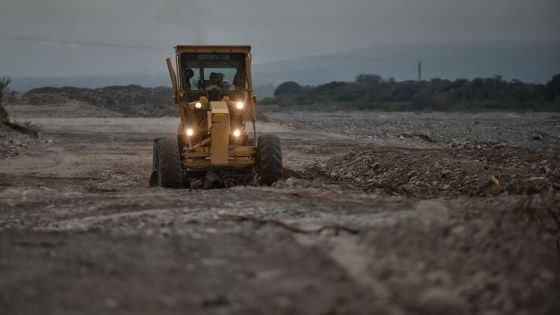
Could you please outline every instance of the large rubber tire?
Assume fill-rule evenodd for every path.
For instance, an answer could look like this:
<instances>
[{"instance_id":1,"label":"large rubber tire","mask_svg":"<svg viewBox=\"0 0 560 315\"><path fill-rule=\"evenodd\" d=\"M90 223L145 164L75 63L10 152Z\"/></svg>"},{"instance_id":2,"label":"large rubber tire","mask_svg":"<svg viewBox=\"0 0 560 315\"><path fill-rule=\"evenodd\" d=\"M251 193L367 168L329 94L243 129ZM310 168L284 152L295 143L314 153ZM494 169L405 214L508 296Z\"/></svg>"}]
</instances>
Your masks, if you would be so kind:
<instances>
[{"instance_id":1,"label":"large rubber tire","mask_svg":"<svg viewBox=\"0 0 560 315\"><path fill-rule=\"evenodd\" d=\"M258 169L262 182L266 185L271 185L275 182L281 179L283 175L282 154L280 141L278 137L273 135L263 135L258 138L258 143L257 152L258 156L257 160L258 164Z\"/></svg>"},{"instance_id":2,"label":"large rubber tire","mask_svg":"<svg viewBox=\"0 0 560 315\"><path fill-rule=\"evenodd\" d=\"M155 153L157 159L156 163L157 181L159 186L167 188L174 188L178 189L183 187L183 181L184 173L182 168L178 145L176 140L172 139L159 139L156 143Z\"/></svg>"}]
</instances>

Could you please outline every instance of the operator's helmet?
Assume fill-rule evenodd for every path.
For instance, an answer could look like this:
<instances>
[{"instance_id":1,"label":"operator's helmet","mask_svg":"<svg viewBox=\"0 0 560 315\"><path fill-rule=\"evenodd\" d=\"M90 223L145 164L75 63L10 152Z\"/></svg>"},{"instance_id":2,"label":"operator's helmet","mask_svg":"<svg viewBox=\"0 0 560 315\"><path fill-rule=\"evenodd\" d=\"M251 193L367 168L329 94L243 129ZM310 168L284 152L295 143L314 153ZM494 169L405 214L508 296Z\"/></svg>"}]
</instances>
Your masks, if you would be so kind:
<instances>
[{"instance_id":1,"label":"operator's helmet","mask_svg":"<svg viewBox=\"0 0 560 315\"><path fill-rule=\"evenodd\" d=\"M191 68L187 68L189 69L186 69L186 75L188 79L190 79L194 76L194 72Z\"/></svg>"},{"instance_id":2,"label":"operator's helmet","mask_svg":"<svg viewBox=\"0 0 560 315\"><path fill-rule=\"evenodd\" d=\"M210 80L214 80L220 82L224 81L223 80L224 75L225 74L221 73L212 72L209 77Z\"/></svg>"}]
</instances>

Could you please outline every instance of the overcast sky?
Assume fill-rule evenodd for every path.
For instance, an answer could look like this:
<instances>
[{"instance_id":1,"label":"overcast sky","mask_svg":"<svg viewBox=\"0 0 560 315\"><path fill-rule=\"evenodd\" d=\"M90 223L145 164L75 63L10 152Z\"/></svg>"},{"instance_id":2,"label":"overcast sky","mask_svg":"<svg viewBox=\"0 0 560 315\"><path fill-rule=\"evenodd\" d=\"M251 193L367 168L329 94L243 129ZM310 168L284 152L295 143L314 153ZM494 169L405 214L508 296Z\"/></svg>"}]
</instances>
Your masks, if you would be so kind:
<instances>
[{"instance_id":1,"label":"overcast sky","mask_svg":"<svg viewBox=\"0 0 560 315\"><path fill-rule=\"evenodd\" d=\"M0 75L23 76L119 75L163 73L163 57L173 55L172 47L178 43L189 44L228 44L247 43L254 47L256 63L302 55L334 53L382 43L403 42L500 41L547 41L560 39L560 0L275 0L38 0L0 0ZM105 46L85 46L71 42L133 45L164 48L160 49L139 49ZM22 39L46 39L54 42L27 41Z\"/></svg>"}]
</instances>

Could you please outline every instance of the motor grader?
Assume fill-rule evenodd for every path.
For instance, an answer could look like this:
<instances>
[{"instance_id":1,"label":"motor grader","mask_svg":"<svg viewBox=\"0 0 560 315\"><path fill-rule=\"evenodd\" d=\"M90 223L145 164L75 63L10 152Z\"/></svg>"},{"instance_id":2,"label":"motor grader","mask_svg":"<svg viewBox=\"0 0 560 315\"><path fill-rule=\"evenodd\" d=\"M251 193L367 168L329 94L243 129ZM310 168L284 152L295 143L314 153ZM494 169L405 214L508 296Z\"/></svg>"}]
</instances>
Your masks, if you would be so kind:
<instances>
[{"instance_id":1,"label":"motor grader","mask_svg":"<svg viewBox=\"0 0 560 315\"><path fill-rule=\"evenodd\" d=\"M160 138L154 139L153 152L153 171L150 177L150 186L159 186L169 188L177 188L188 187L191 180L216 169L232 168L238 171L254 174L255 181L269 186L282 177L282 158L280 140L274 135L262 135L257 137L256 122L256 97L254 93L251 72L251 46L177 46L175 59L176 69L169 57L166 61L174 93L173 100L177 105L180 119L176 139Z\"/></svg>"}]
</instances>

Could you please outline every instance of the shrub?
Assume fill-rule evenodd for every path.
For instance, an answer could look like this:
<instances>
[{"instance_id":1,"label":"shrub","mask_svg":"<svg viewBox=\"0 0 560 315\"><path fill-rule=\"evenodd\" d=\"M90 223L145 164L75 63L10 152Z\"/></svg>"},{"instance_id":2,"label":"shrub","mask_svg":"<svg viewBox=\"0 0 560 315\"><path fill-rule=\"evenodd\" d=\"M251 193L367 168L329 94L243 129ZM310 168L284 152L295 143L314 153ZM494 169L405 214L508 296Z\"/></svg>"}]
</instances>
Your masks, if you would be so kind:
<instances>
[{"instance_id":1,"label":"shrub","mask_svg":"<svg viewBox=\"0 0 560 315\"><path fill-rule=\"evenodd\" d=\"M274 92L274 96L289 95L301 94L302 88L298 83L292 81L288 81L281 84L276 88Z\"/></svg>"}]
</instances>

